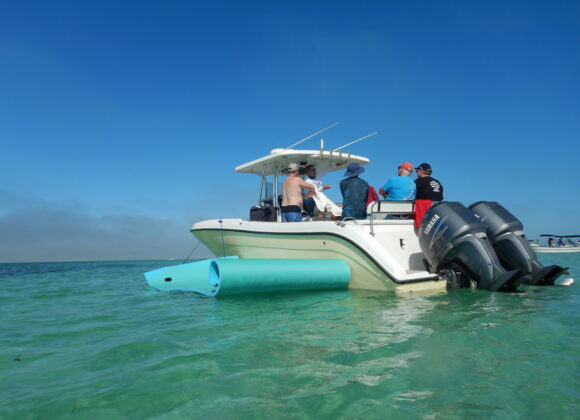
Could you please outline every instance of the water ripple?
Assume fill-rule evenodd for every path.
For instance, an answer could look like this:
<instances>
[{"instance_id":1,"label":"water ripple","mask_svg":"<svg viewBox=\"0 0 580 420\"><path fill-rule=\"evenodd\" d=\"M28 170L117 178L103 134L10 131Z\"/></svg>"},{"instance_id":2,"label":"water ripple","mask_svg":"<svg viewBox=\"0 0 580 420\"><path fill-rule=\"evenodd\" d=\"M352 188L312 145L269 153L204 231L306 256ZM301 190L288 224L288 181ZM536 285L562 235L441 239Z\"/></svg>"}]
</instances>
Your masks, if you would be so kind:
<instances>
[{"instance_id":1,"label":"water ripple","mask_svg":"<svg viewBox=\"0 0 580 420\"><path fill-rule=\"evenodd\" d=\"M285 418L289 419L414 418L433 419L474 418L575 418L580 408L580 328L580 288L553 287L522 294L505 294L466 290L428 297L398 297L391 294L354 291L276 294L210 299L184 293L158 293L147 288L141 274L168 262L135 262L23 264L0 264L0 371L3 381L0 391L0 418L164 418ZM580 272L580 262L564 257L573 274Z\"/></svg>"}]
</instances>

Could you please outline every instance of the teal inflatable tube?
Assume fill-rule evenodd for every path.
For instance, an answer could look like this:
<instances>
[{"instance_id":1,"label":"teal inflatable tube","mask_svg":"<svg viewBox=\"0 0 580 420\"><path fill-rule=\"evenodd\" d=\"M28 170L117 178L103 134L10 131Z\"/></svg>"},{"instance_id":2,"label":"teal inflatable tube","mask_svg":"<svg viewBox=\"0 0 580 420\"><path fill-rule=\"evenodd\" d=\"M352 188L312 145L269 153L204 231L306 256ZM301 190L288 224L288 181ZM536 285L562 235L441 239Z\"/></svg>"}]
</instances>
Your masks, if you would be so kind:
<instances>
[{"instance_id":1,"label":"teal inflatable tube","mask_svg":"<svg viewBox=\"0 0 580 420\"><path fill-rule=\"evenodd\" d=\"M219 296L269 292L312 290L345 289L348 285L351 273L349 265L341 259L248 259L218 258L179 266L168 267L145 274L148 282L151 286L159 290L182 290L191 291L208 296Z\"/></svg>"},{"instance_id":2,"label":"teal inflatable tube","mask_svg":"<svg viewBox=\"0 0 580 420\"><path fill-rule=\"evenodd\" d=\"M333 289L342 289L346 288L350 279L350 266L342 260L330 259L252 259L224 260L213 260L210 267L210 282L217 285L216 295L231 295L264 292Z\"/></svg>"},{"instance_id":3,"label":"teal inflatable tube","mask_svg":"<svg viewBox=\"0 0 580 420\"><path fill-rule=\"evenodd\" d=\"M151 287L161 291L188 291L197 292L205 294L203 291L210 293L217 288L208 283L210 264L219 259L208 259L186 264L176 265L163 268L144 273L147 282ZM238 257L234 256L225 258L229 259L237 259Z\"/></svg>"}]
</instances>

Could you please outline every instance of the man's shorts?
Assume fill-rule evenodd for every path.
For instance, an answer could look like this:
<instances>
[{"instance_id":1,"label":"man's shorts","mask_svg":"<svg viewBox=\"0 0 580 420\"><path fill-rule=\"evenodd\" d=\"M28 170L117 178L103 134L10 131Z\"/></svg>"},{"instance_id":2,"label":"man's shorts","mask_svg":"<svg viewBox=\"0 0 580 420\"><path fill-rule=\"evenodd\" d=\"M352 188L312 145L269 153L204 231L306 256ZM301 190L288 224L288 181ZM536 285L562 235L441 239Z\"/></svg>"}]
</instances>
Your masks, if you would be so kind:
<instances>
[{"instance_id":1,"label":"man's shorts","mask_svg":"<svg viewBox=\"0 0 580 420\"><path fill-rule=\"evenodd\" d=\"M302 220L301 208L295 205L290 205L292 206L282 206L281 210L281 214L282 222L301 222Z\"/></svg>"},{"instance_id":2,"label":"man's shorts","mask_svg":"<svg viewBox=\"0 0 580 420\"><path fill-rule=\"evenodd\" d=\"M302 220L302 213L292 212L290 213L282 213L282 222L301 222Z\"/></svg>"}]
</instances>

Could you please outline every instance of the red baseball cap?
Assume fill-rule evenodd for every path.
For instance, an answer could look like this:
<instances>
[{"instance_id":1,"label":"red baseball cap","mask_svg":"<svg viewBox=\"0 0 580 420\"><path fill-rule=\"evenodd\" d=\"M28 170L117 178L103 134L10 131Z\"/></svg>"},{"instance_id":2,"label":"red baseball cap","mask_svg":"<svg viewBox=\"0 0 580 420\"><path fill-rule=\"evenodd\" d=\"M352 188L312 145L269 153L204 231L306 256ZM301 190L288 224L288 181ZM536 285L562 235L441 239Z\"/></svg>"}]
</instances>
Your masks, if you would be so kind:
<instances>
[{"instance_id":1,"label":"red baseball cap","mask_svg":"<svg viewBox=\"0 0 580 420\"><path fill-rule=\"evenodd\" d=\"M413 165L412 164L408 162L405 162L398 167L401 168L409 170L412 172L414 169Z\"/></svg>"}]
</instances>

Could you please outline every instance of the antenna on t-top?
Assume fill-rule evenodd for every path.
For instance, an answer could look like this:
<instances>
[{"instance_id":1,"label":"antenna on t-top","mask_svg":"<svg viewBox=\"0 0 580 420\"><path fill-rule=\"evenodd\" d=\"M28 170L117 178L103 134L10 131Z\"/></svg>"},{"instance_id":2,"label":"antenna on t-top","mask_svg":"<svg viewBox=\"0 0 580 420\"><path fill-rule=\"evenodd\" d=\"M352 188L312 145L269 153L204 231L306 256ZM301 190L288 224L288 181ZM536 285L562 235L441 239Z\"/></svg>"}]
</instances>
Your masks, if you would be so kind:
<instances>
[{"instance_id":1,"label":"antenna on t-top","mask_svg":"<svg viewBox=\"0 0 580 420\"><path fill-rule=\"evenodd\" d=\"M341 123L339 122L337 122L317 132L312 134L305 138L295 143L288 147L287 148L287 149L291 149L296 146L309 139L334 127L339 124Z\"/></svg>"},{"instance_id":2,"label":"antenna on t-top","mask_svg":"<svg viewBox=\"0 0 580 420\"><path fill-rule=\"evenodd\" d=\"M336 152L346 147L354 144L361 141L373 136L379 133L378 129L377 131L374 132L361 138L355 140L351 142L339 147L333 150Z\"/></svg>"}]
</instances>

